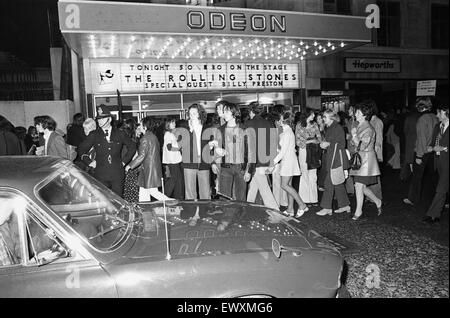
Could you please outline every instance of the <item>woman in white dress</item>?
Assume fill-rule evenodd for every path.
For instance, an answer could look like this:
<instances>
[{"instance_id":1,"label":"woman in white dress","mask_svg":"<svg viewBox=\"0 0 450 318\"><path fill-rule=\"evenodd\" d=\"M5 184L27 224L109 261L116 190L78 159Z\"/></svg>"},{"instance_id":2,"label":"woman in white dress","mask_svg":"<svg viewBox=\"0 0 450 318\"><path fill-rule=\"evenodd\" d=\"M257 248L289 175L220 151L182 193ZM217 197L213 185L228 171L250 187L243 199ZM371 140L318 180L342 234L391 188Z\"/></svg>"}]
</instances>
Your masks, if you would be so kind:
<instances>
[{"instance_id":1,"label":"woman in white dress","mask_svg":"<svg viewBox=\"0 0 450 318\"><path fill-rule=\"evenodd\" d=\"M288 193L288 208L285 212L286 215L291 216L300 217L309 209L304 202L303 202L298 193L292 186L292 177L300 175L300 170L295 150L295 135L290 125L292 120L291 117L291 113L287 112L275 115L275 124L283 129L283 131L280 135L280 149L277 155L274 159L274 165L280 164L279 168L281 179L281 188ZM297 213L294 212L294 199L299 206Z\"/></svg>"}]
</instances>

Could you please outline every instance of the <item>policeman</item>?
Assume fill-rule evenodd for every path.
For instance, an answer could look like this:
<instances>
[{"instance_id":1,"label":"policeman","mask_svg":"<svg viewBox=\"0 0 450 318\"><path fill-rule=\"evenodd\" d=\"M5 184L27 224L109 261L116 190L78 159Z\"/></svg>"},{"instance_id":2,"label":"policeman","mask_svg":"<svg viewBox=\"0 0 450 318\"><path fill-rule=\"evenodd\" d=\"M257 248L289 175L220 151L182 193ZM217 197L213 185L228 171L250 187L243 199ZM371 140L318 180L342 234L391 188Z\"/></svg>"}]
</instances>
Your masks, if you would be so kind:
<instances>
[{"instance_id":1,"label":"policeman","mask_svg":"<svg viewBox=\"0 0 450 318\"><path fill-rule=\"evenodd\" d=\"M94 131L90 132L86 140L81 143L78 149L78 153L82 161L86 164L95 167L94 177L116 193L122 197L123 191L123 186L125 177L124 166L131 161L136 151L136 144L122 131L112 126L112 115L105 105L101 104L97 109L97 115L96 119L99 127ZM88 153L93 146L96 154L95 162L90 159ZM123 146L126 146L126 152L122 159L121 155Z\"/></svg>"}]
</instances>

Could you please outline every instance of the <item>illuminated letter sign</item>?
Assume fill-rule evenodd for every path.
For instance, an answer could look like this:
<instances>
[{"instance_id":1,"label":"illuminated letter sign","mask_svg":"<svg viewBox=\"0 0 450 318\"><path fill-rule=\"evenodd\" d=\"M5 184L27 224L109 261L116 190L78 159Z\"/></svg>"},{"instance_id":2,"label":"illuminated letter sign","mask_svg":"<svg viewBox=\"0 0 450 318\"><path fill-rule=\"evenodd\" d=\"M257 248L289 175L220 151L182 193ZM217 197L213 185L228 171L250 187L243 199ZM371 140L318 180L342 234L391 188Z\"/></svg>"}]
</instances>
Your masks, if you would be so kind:
<instances>
[{"instance_id":1,"label":"illuminated letter sign","mask_svg":"<svg viewBox=\"0 0 450 318\"><path fill-rule=\"evenodd\" d=\"M223 30L224 29L226 25L225 20L225 16L223 13L217 12L210 12L210 29L221 30Z\"/></svg>"},{"instance_id":2,"label":"illuminated letter sign","mask_svg":"<svg viewBox=\"0 0 450 318\"><path fill-rule=\"evenodd\" d=\"M246 28L246 24L245 15L243 14L236 13L232 13L230 14L231 26L231 30L236 31L244 31Z\"/></svg>"},{"instance_id":3,"label":"illuminated letter sign","mask_svg":"<svg viewBox=\"0 0 450 318\"><path fill-rule=\"evenodd\" d=\"M274 32L275 32L275 26L276 24L281 32L286 32L286 18L285 16L281 16L281 23L275 16L271 15L270 17L271 21L270 26L271 30L269 31Z\"/></svg>"},{"instance_id":4,"label":"illuminated letter sign","mask_svg":"<svg viewBox=\"0 0 450 318\"><path fill-rule=\"evenodd\" d=\"M251 27L253 31L265 31L266 29L266 18L264 15L254 14L251 18Z\"/></svg>"},{"instance_id":5,"label":"illuminated letter sign","mask_svg":"<svg viewBox=\"0 0 450 318\"><path fill-rule=\"evenodd\" d=\"M188 14L188 24L189 28L194 29L202 29L204 26L204 16L202 12L198 11L189 11Z\"/></svg>"}]
</instances>

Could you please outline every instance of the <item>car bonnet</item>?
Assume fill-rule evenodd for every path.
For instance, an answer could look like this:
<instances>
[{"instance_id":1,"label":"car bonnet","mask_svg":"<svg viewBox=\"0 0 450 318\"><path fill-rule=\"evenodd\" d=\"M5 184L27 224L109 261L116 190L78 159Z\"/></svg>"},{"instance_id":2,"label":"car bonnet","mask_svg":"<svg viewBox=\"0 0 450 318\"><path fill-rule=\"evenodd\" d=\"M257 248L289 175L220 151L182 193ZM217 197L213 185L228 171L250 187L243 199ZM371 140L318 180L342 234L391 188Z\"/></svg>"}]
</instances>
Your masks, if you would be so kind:
<instances>
[{"instance_id":1,"label":"car bonnet","mask_svg":"<svg viewBox=\"0 0 450 318\"><path fill-rule=\"evenodd\" d=\"M271 251L274 239L284 247L299 250L319 250L323 252L336 254L336 250L316 232L303 223L292 218L288 218L276 211L254 204L226 201L166 201L166 206L161 202L140 205L142 213L142 220L133 233L136 242L125 257L130 258L149 258L160 259L167 256L169 248L171 257L178 258L221 255L252 252Z\"/></svg>"}]
</instances>

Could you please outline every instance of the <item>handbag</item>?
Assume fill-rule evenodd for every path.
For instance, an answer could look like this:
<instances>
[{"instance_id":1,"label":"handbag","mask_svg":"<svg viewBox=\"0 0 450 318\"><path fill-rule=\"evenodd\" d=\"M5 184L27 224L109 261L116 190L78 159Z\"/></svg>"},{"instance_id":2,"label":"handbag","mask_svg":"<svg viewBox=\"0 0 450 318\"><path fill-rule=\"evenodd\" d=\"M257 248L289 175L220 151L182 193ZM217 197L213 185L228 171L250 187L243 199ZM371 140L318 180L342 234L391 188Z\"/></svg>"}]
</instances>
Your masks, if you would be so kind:
<instances>
[{"instance_id":1,"label":"handbag","mask_svg":"<svg viewBox=\"0 0 450 318\"><path fill-rule=\"evenodd\" d=\"M337 148L337 144L336 142L331 164L331 168L330 173L331 181L333 185L339 185L344 183L345 181L345 177L344 170L342 164L342 154L341 150L339 150L341 162L340 166L336 168L332 168L334 163L335 156Z\"/></svg>"},{"instance_id":2,"label":"handbag","mask_svg":"<svg viewBox=\"0 0 450 318\"><path fill-rule=\"evenodd\" d=\"M321 164L321 158L320 148L319 144L311 143L307 144L306 145L306 161L308 170L312 170L315 169L320 168Z\"/></svg>"},{"instance_id":3,"label":"handbag","mask_svg":"<svg viewBox=\"0 0 450 318\"><path fill-rule=\"evenodd\" d=\"M359 170L361 167L362 163L362 159L359 153L362 141L360 141L357 148L355 153L353 153L350 159L350 168L353 170Z\"/></svg>"}]
</instances>

